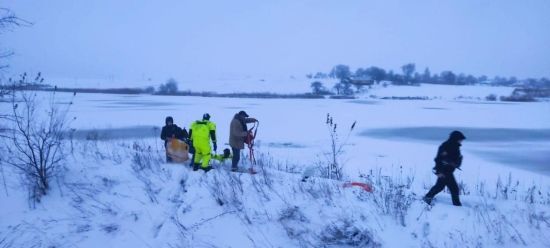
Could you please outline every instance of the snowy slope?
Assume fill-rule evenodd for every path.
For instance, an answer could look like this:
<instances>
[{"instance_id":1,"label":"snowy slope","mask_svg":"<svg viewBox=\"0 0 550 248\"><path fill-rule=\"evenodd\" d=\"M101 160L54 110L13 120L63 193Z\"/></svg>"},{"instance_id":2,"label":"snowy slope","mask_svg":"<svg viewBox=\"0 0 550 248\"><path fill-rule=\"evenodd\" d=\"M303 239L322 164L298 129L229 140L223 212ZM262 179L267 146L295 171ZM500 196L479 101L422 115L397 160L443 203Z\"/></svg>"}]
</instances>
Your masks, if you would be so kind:
<instances>
[{"instance_id":1,"label":"snowy slope","mask_svg":"<svg viewBox=\"0 0 550 248\"><path fill-rule=\"evenodd\" d=\"M531 204L528 190L523 183L505 197L501 191L494 194L494 185L485 185L486 189L474 189L477 185L469 185L468 195L463 196L464 207L458 209L450 204L449 196L445 194L439 196L433 208L429 209L417 199L423 188L407 171L396 170L395 174L381 175L375 170L359 180L373 183L375 193L367 193L359 189L342 187L343 182L317 178L302 183L300 175L279 171L265 158L257 168L261 173L254 175L228 172L226 164L216 164L216 169L206 174L202 171L194 172L186 165L162 163L162 151L156 151L158 143L152 140L141 140L134 142L117 142L79 141L70 155L67 170L48 196L34 209L29 209L26 204L25 193L10 170L6 170L8 189L0 195L2 203L0 234L1 247L297 247L540 247L550 246L549 229L550 196L546 190Z\"/></svg>"}]
</instances>

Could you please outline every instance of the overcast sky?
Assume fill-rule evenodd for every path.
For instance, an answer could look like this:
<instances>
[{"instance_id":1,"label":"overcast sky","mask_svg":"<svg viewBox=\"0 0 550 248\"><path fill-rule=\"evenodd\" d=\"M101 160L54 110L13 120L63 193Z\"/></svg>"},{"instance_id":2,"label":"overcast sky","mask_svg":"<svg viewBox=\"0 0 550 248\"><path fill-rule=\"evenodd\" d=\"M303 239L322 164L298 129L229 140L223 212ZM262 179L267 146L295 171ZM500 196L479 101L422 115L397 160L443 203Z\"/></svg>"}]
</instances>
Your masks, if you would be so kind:
<instances>
[{"instance_id":1,"label":"overcast sky","mask_svg":"<svg viewBox=\"0 0 550 248\"><path fill-rule=\"evenodd\" d=\"M20 17L33 22L33 26L0 33L0 47L13 50L17 54L10 59L10 74L25 71L43 71L47 77L88 78L116 77L131 80L146 77L157 79L172 76L178 78L200 77L213 78L256 76L302 76L309 72L328 71L337 63L349 64L353 69L373 65L396 70L404 63L415 62L419 71L428 65L433 73L445 70L491 76L550 77L550 0L508 0L432 0L400 1L336 0L332 1L310 0L248 0L218 1L200 0L194 1L172 0L95 0L85 1L63 0L1 0L0 7L10 8Z\"/></svg>"}]
</instances>

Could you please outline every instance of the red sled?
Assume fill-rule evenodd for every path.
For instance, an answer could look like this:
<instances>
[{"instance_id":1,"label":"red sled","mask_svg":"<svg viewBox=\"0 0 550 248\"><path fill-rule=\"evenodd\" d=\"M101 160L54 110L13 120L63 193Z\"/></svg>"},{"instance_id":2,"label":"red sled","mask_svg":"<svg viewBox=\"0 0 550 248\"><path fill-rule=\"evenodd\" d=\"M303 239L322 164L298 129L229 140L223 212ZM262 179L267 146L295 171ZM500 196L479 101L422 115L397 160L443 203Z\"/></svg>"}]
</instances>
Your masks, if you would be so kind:
<instances>
[{"instance_id":1,"label":"red sled","mask_svg":"<svg viewBox=\"0 0 550 248\"><path fill-rule=\"evenodd\" d=\"M366 183L356 182L348 182L344 183L343 187L346 188L350 187L355 186L362 188L365 191L371 193L373 192L373 187L370 185Z\"/></svg>"}]
</instances>

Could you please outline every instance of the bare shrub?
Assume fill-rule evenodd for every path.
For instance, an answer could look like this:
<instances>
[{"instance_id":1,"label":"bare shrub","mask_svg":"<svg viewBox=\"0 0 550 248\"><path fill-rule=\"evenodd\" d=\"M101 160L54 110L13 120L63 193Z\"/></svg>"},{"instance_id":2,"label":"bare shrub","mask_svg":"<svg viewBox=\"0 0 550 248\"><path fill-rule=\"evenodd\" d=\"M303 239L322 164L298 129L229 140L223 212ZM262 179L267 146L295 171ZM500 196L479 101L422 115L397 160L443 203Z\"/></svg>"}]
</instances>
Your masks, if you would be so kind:
<instances>
[{"instance_id":1,"label":"bare shrub","mask_svg":"<svg viewBox=\"0 0 550 248\"><path fill-rule=\"evenodd\" d=\"M482 181L475 183L474 187L475 191L473 193L483 198L497 200L508 200L521 201L530 204L537 204L550 205L550 189L544 189L533 182L529 185L521 184L519 179L514 179L510 172L505 180L502 180L500 176L497 179L494 188L488 187L486 182ZM467 187L465 184L460 187Z\"/></svg>"},{"instance_id":2,"label":"bare shrub","mask_svg":"<svg viewBox=\"0 0 550 248\"><path fill-rule=\"evenodd\" d=\"M342 141L339 139L338 126L330 114L327 114L326 122L326 126L329 133L330 141L330 151L324 154L326 163L324 176L326 176L326 178L339 180L343 179L343 168L344 164L341 160L341 156L344 152L344 149L346 145L351 133L355 129L356 122L353 123L350 128L345 139Z\"/></svg>"},{"instance_id":3,"label":"bare shrub","mask_svg":"<svg viewBox=\"0 0 550 248\"><path fill-rule=\"evenodd\" d=\"M49 104L44 108L41 101L37 97L36 93L23 91L19 92L14 91L11 96L12 108L12 113L8 118L10 122L8 140L6 149L10 155L6 160L6 162L16 168L23 176L23 184L29 188L30 198L33 202L40 201L41 196L46 195L50 185L50 180L57 175L63 165L66 156L64 152L65 136L69 123L66 117L69 109L72 104L72 100L65 106L56 103L56 92L51 93L49 100ZM39 77L34 80L41 80Z\"/></svg>"},{"instance_id":4,"label":"bare shrub","mask_svg":"<svg viewBox=\"0 0 550 248\"><path fill-rule=\"evenodd\" d=\"M545 212L546 211L537 211L534 207L530 207L528 210L528 220L530 225L536 229L540 230L542 228L546 228L546 229L550 228L550 214Z\"/></svg>"},{"instance_id":5,"label":"bare shrub","mask_svg":"<svg viewBox=\"0 0 550 248\"><path fill-rule=\"evenodd\" d=\"M165 181L170 178L171 175L167 171L161 170L160 165L163 161L162 157L149 146L142 143L134 142L133 147L133 152L131 168L136 178L142 182L144 186L144 190L147 194L151 202L158 203L157 196L162 188L157 186L153 181L153 179L158 179L162 181Z\"/></svg>"},{"instance_id":6,"label":"bare shrub","mask_svg":"<svg viewBox=\"0 0 550 248\"><path fill-rule=\"evenodd\" d=\"M495 101L497 100L497 96L494 94L490 94L488 95L484 98L488 101Z\"/></svg>"},{"instance_id":7,"label":"bare shrub","mask_svg":"<svg viewBox=\"0 0 550 248\"><path fill-rule=\"evenodd\" d=\"M300 209L298 206L288 206L280 211L278 220L283 227L286 232L287 236L293 240L297 240L301 247L313 247L315 246L308 241L309 231L308 227L304 224L309 223L309 220Z\"/></svg>"},{"instance_id":8,"label":"bare shrub","mask_svg":"<svg viewBox=\"0 0 550 248\"><path fill-rule=\"evenodd\" d=\"M388 176L382 175L381 170L374 172L372 170L366 175L362 175L375 189L371 195L370 199L376 204L378 211L383 214L389 215L395 218L401 226L406 226L405 218L410 207L416 196L411 190L411 187L415 177L410 173L404 176L400 167L400 172L398 176Z\"/></svg>"},{"instance_id":9,"label":"bare shrub","mask_svg":"<svg viewBox=\"0 0 550 248\"><path fill-rule=\"evenodd\" d=\"M118 231L120 228L121 227L117 224L111 223L113 224L102 225L101 228L105 233L114 233L118 232Z\"/></svg>"},{"instance_id":10,"label":"bare shrub","mask_svg":"<svg viewBox=\"0 0 550 248\"><path fill-rule=\"evenodd\" d=\"M9 9L0 7L0 34L4 30L8 30L13 27L29 26L33 24L29 22L16 16L14 12ZM0 71L10 66L1 61L13 55L14 53L10 51L6 51L0 48ZM4 94L3 87L0 87L0 95L1 97L3 92Z\"/></svg>"},{"instance_id":11,"label":"bare shrub","mask_svg":"<svg viewBox=\"0 0 550 248\"><path fill-rule=\"evenodd\" d=\"M252 185L256 191L262 198L265 201L269 201L271 200L270 193L270 189L269 185L266 184L266 179L268 183L272 180L270 179L267 171L263 170L260 175L264 175L260 178L259 178L255 176L251 177Z\"/></svg>"},{"instance_id":12,"label":"bare shrub","mask_svg":"<svg viewBox=\"0 0 550 248\"><path fill-rule=\"evenodd\" d=\"M509 175L506 181L504 182L502 181L500 176L498 177L496 186L496 190L495 194L494 199L503 199L505 200L512 199L516 200L518 191L519 181L516 181L514 184L512 181L512 177L510 172Z\"/></svg>"},{"instance_id":13,"label":"bare shrub","mask_svg":"<svg viewBox=\"0 0 550 248\"><path fill-rule=\"evenodd\" d=\"M527 245L522 235L511 221L510 221L508 216L500 212L498 208L494 205L487 202L487 199L483 198L483 200L481 204L474 206L474 212L475 216L481 225L486 228L487 234L491 237L500 245L509 244L510 241L516 244L523 245L523 246Z\"/></svg>"},{"instance_id":14,"label":"bare shrub","mask_svg":"<svg viewBox=\"0 0 550 248\"><path fill-rule=\"evenodd\" d=\"M223 206L226 208L242 211L244 207L243 193L244 195L243 183L241 179L241 173L233 173L226 171L220 170L220 172L214 170L214 173L210 173L211 177L212 178L210 182L205 182L211 195L218 204L218 205Z\"/></svg>"}]
</instances>

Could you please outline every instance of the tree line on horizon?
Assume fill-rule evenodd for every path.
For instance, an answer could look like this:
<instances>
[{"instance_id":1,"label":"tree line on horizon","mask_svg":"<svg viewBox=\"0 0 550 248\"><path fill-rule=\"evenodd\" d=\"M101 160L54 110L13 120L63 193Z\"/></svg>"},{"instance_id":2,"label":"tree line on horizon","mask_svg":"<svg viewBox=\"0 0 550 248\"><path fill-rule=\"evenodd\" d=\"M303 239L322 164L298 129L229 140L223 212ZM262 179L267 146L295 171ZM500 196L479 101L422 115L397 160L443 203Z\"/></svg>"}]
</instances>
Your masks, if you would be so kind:
<instances>
[{"instance_id":1,"label":"tree line on horizon","mask_svg":"<svg viewBox=\"0 0 550 248\"><path fill-rule=\"evenodd\" d=\"M514 86L519 85L532 88L550 88L550 80L544 77L538 79L534 78L520 79L513 77L505 77L497 76L490 78L484 75L480 76L474 76L470 74L460 73L456 73L450 70L443 71L440 73L432 73L427 66L422 72L417 71L415 63L408 63L400 67L402 72L395 72L392 70L386 70L376 66L372 66L364 68L360 67L353 72L348 65L340 64L333 67L330 72L326 73L322 72L318 72L314 74L306 74L307 78L312 79L323 79L332 78L339 79L341 84L345 84L354 80L371 80L375 83L379 83L385 81L395 85L417 85L421 83L456 85L468 85L485 84L499 86Z\"/></svg>"}]
</instances>

